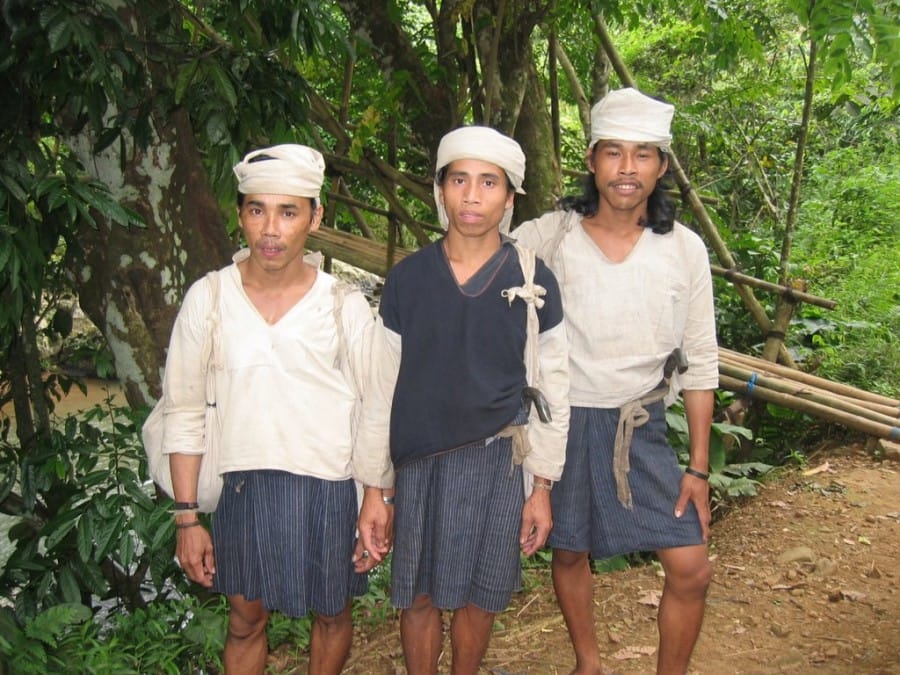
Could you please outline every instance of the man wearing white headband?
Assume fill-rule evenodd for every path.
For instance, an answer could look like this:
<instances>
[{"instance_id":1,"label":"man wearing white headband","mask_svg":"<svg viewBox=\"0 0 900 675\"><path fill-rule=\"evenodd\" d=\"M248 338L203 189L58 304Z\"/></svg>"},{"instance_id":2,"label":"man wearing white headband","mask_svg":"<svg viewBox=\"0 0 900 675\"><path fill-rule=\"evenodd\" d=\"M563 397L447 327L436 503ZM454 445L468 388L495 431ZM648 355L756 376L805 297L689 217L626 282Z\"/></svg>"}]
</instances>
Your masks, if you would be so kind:
<instances>
[{"instance_id":1,"label":"man wearing white headband","mask_svg":"<svg viewBox=\"0 0 900 675\"><path fill-rule=\"evenodd\" d=\"M390 450L396 473L395 541L392 562L392 603L401 610L401 641L409 673L436 673L442 646L441 610L452 610L451 636L453 672L476 673L488 646L495 612L503 611L520 583L520 554L531 555L543 545L552 525L549 496L552 483L561 475L568 419L566 342L558 285L549 270L538 261L532 278L525 278L516 247L501 232L511 218L515 193L521 192L526 160L517 142L487 127L462 127L445 135L437 152L435 191L438 217L447 234L394 266L386 280L380 305L383 363L389 365L379 388L382 400L390 404ZM528 297L535 302L540 333L537 381L548 405L551 420L528 423L525 356ZM526 498L523 473L533 477L534 487ZM529 281L541 287L528 294ZM521 447L524 460L513 451Z\"/></svg>"},{"instance_id":2,"label":"man wearing white headband","mask_svg":"<svg viewBox=\"0 0 900 675\"><path fill-rule=\"evenodd\" d=\"M175 323L166 362L164 452L169 454L174 492L178 560L191 580L227 596L230 610L224 657L225 672L264 672L267 650L266 625L272 609L299 618L313 611L309 672L339 674L348 656L352 638L350 596L365 593L366 573L387 554L390 513L381 490L394 484L388 457L365 457L354 443L353 424L359 391L352 382L364 382L374 326L374 316L361 292L344 288L336 279L303 260L307 236L320 226L323 210L319 200L325 166L321 153L301 145L279 145L249 153L233 170L238 180L238 219L247 246L234 255L232 264L195 283L187 293ZM197 484L206 428L212 423L217 427L218 467L225 483L208 532L197 516ZM212 343L213 394L207 394L203 345ZM358 518L356 480L367 486Z\"/></svg>"},{"instance_id":3,"label":"man wearing white headband","mask_svg":"<svg viewBox=\"0 0 900 675\"><path fill-rule=\"evenodd\" d=\"M657 672L685 674L701 625L711 570L706 547L710 517L708 501L709 438L718 370L712 287L707 250L698 235L674 220L674 207L664 188L673 107L628 88L608 93L592 110L587 165L590 172L582 195L563 199L558 210L522 225L512 235L538 253L555 273L564 291L571 375L569 440L564 473L552 496L554 529L550 537L554 585L575 651L577 673L601 673L600 655L593 619L593 589L589 556L600 559L637 551L655 551L666 573L658 620L660 637ZM666 438L665 405L681 391L690 434L690 460L684 472Z\"/></svg>"}]
</instances>

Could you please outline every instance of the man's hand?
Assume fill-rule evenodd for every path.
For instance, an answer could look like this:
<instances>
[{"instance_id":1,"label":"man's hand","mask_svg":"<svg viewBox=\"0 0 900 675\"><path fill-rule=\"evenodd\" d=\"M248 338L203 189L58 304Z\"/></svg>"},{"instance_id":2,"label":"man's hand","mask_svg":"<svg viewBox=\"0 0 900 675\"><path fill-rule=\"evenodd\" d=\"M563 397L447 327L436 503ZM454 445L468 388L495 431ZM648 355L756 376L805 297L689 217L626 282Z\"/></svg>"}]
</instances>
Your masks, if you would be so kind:
<instances>
[{"instance_id":1,"label":"man's hand","mask_svg":"<svg viewBox=\"0 0 900 675\"><path fill-rule=\"evenodd\" d=\"M201 525L176 530L176 556L181 566L189 579L207 588L212 587L212 581L216 571L212 540L208 531Z\"/></svg>"},{"instance_id":2,"label":"man's hand","mask_svg":"<svg viewBox=\"0 0 900 675\"><path fill-rule=\"evenodd\" d=\"M393 524L394 506L385 504L382 498L382 490L379 488L365 487L363 502L358 519L357 526L359 537L353 559L357 572L368 571L381 562L390 550Z\"/></svg>"},{"instance_id":3,"label":"man's hand","mask_svg":"<svg viewBox=\"0 0 900 675\"><path fill-rule=\"evenodd\" d=\"M520 532L520 546L522 551L526 556L530 556L544 546L552 527L552 518L549 491L544 489L534 489L531 495L525 503L522 515L522 524Z\"/></svg>"},{"instance_id":4,"label":"man's hand","mask_svg":"<svg viewBox=\"0 0 900 675\"><path fill-rule=\"evenodd\" d=\"M711 519L711 514L709 506L709 486L707 481L685 473L680 484L680 493L675 505L675 518L681 518L689 501L693 503L697 511L701 527L703 541L707 543L709 535L709 526Z\"/></svg>"}]
</instances>

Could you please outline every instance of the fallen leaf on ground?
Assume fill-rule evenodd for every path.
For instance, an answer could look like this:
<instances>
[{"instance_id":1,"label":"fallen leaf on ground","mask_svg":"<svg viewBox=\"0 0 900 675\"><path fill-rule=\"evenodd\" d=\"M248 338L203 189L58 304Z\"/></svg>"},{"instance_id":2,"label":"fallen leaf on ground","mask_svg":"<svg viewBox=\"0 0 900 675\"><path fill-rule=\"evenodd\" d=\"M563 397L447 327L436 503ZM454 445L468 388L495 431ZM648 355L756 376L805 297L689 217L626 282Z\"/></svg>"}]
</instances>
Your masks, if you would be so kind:
<instances>
[{"instance_id":1,"label":"fallen leaf on ground","mask_svg":"<svg viewBox=\"0 0 900 675\"><path fill-rule=\"evenodd\" d=\"M656 648L652 646L633 646L624 648L616 652L612 656L612 658L618 660L628 660L641 658L643 656L649 656L655 654Z\"/></svg>"},{"instance_id":2,"label":"fallen leaf on ground","mask_svg":"<svg viewBox=\"0 0 900 675\"><path fill-rule=\"evenodd\" d=\"M802 475L806 476L810 476L818 474L824 472L828 471L833 472L829 462L825 462L814 468L804 471Z\"/></svg>"}]
</instances>

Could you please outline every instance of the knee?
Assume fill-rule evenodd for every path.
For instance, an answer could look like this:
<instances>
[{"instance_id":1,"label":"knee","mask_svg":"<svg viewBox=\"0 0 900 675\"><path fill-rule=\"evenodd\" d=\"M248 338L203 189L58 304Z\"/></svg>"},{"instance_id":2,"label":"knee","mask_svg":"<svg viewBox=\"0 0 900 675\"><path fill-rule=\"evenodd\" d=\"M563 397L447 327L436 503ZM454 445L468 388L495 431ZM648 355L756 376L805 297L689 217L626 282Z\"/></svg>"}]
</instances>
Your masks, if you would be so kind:
<instances>
[{"instance_id":1,"label":"knee","mask_svg":"<svg viewBox=\"0 0 900 675\"><path fill-rule=\"evenodd\" d=\"M705 597L712 578L713 569L711 564L705 555L690 565L679 566L666 570L666 586L680 595L694 597Z\"/></svg>"},{"instance_id":2,"label":"knee","mask_svg":"<svg viewBox=\"0 0 900 675\"><path fill-rule=\"evenodd\" d=\"M423 594L415 597L410 607L404 608L401 612L401 622L408 625L420 625L435 620L435 617L440 617L440 610L434 606L429 595Z\"/></svg>"},{"instance_id":3,"label":"knee","mask_svg":"<svg viewBox=\"0 0 900 675\"><path fill-rule=\"evenodd\" d=\"M352 627L352 617L349 603L339 614L330 616L317 614L315 616L315 622L323 629L329 631L336 631L345 630Z\"/></svg>"},{"instance_id":4,"label":"knee","mask_svg":"<svg viewBox=\"0 0 900 675\"><path fill-rule=\"evenodd\" d=\"M237 640L251 640L259 637L259 635L265 632L268 617L268 613L263 610L256 611L244 609L237 612L233 607L229 614L228 627L228 633L230 638Z\"/></svg>"},{"instance_id":5,"label":"knee","mask_svg":"<svg viewBox=\"0 0 900 675\"><path fill-rule=\"evenodd\" d=\"M582 552L559 549L553 549L552 562L552 569L566 572L578 569L585 566L589 566L589 555L587 551Z\"/></svg>"}]
</instances>

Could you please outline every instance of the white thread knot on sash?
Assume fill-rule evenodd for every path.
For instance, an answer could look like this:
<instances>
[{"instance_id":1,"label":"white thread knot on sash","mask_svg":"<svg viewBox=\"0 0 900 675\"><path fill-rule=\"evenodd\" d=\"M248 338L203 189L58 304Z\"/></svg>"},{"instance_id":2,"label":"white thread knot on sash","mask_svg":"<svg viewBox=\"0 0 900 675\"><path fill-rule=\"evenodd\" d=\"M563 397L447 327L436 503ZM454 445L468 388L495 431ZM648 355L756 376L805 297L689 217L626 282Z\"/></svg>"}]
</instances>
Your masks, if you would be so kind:
<instances>
[{"instance_id":1,"label":"white thread knot on sash","mask_svg":"<svg viewBox=\"0 0 900 675\"><path fill-rule=\"evenodd\" d=\"M533 283L529 286L512 287L501 291L502 297L507 298L510 306L517 297L528 303L532 304L538 309L542 308L544 304L543 298L547 292L545 288L539 285Z\"/></svg>"}]
</instances>

